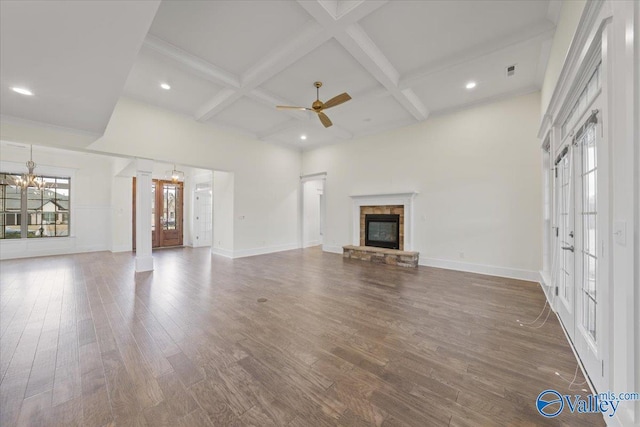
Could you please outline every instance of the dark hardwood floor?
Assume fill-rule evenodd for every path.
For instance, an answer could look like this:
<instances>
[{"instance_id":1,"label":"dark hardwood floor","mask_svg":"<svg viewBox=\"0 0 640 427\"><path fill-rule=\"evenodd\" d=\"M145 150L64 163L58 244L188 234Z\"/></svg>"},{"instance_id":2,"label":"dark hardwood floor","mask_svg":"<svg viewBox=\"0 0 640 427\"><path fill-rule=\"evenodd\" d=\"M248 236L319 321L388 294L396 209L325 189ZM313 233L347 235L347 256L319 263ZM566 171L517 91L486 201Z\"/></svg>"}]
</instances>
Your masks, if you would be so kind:
<instances>
[{"instance_id":1,"label":"dark hardwood floor","mask_svg":"<svg viewBox=\"0 0 640 427\"><path fill-rule=\"evenodd\" d=\"M154 252L156 271L135 276L133 254L98 253L0 262L1 315L0 320L1 425L53 426L58 425L99 426L109 425L168 426L285 426L454 426L605 425L600 415L580 416L566 412L549 421L536 413L535 398L548 387L569 394L569 383L554 373L572 379L577 365L554 314L540 330L519 326L516 320L533 321L545 303L543 293L535 283L422 267L413 269L366 263L311 249L233 260L212 256L207 249L180 248ZM585 395L580 385L570 392ZM579 371L576 383L585 382Z\"/></svg>"}]
</instances>

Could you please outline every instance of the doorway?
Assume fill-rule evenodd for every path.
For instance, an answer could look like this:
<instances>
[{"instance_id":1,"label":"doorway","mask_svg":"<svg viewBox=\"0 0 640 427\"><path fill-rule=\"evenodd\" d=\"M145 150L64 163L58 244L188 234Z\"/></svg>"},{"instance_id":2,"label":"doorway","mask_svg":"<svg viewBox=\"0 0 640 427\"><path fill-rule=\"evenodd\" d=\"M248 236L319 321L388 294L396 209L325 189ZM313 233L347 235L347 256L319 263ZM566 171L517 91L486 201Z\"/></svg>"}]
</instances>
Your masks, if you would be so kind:
<instances>
[{"instance_id":1,"label":"doorway","mask_svg":"<svg viewBox=\"0 0 640 427\"><path fill-rule=\"evenodd\" d=\"M604 252L604 238L607 228L606 218L602 214L608 210L606 183L606 152L602 129L602 120L600 99L596 98L588 112L578 121L565 139L562 150L556 161L555 176L556 206L556 271L556 310L594 387L599 391L606 389L608 382L605 366L608 358L604 350L607 346L607 329L605 309L609 283L607 279L606 264L602 263L601 257Z\"/></svg>"},{"instance_id":2,"label":"doorway","mask_svg":"<svg viewBox=\"0 0 640 427\"><path fill-rule=\"evenodd\" d=\"M184 223L183 218L184 206L183 202L184 198L183 183L164 180L154 179L152 182L151 213L152 217L151 222L152 244L152 248L180 246L183 246L183 233ZM137 249L136 248L136 179L134 176L133 181L133 250Z\"/></svg>"},{"instance_id":3,"label":"doorway","mask_svg":"<svg viewBox=\"0 0 640 427\"><path fill-rule=\"evenodd\" d=\"M323 175L319 180L317 176L314 176L310 179L303 177L302 184L302 248L323 245L324 229L324 203L325 199L324 194L325 180Z\"/></svg>"}]
</instances>

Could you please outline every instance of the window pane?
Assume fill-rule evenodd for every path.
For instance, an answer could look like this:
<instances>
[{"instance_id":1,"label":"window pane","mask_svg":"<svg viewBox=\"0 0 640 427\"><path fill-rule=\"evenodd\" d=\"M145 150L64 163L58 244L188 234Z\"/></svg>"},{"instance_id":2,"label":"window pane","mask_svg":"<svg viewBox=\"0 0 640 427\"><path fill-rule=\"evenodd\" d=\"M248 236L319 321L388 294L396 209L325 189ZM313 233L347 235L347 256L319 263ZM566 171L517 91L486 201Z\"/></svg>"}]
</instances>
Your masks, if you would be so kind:
<instances>
[{"instance_id":1,"label":"window pane","mask_svg":"<svg viewBox=\"0 0 640 427\"><path fill-rule=\"evenodd\" d=\"M0 238L20 238L24 231L29 238L64 236L69 236L69 198L70 178L38 177L35 182L43 183L45 187L41 189L30 187L24 190L12 184L20 175L0 174L1 187L0 192Z\"/></svg>"},{"instance_id":2,"label":"window pane","mask_svg":"<svg viewBox=\"0 0 640 427\"><path fill-rule=\"evenodd\" d=\"M585 212L596 213L596 202L597 204L596 187L597 171L595 170L586 175L584 181L584 189L585 205Z\"/></svg>"},{"instance_id":3,"label":"window pane","mask_svg":"<svg viewBox=\"0 0 640 427\"><path fill-rule=\"evenodd\" d=\"M69 213L58 213L57 218L55 229L55 236L69 236Z\"/></svg>"},{"instance_id":4,"label":"window pane","mask_svg":"<svg viewBox=\"0 0 640 427\"><path fill-rule=\"evenodd\" d=\"M584 276L585 282L586 280L585 290L592 298L596 299L596 269L597 261L594 257L586 256L584 261L584 265L585 269Z\"/></svg>"}]
</instances>

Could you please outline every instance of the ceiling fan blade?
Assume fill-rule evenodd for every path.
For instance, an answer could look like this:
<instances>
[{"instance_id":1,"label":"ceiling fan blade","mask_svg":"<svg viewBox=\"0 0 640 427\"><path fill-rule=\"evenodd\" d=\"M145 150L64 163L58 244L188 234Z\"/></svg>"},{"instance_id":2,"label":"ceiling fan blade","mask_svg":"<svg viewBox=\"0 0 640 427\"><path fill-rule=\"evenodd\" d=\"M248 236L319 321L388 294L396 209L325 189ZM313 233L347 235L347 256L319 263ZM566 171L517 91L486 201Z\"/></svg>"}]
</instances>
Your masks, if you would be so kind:
<instances>
[{"instance_id":1,"label":"ceiling fan blade","mask_svg":"<svg viewBox=\"0 0 640 427\"><path fill-rule=\"evenodd\" d=\"M325 113L320 112L319 111L318 116L323 125L327 128L333 125L331 121Z\"/></svg>"},{"instance_id":2,"label":"ceiling fan blade","mask_svg":"<svg viewBox=\"0 0 640 427\"><path fill-rule=\"evenodd\" d=\"M275 107L280 110L285 109L292 109L296 110L307 111L307 110L312 111L310 108L294 106L281 106L279 105Z\"/></svg>"},{"instance_id":3,"label":"ceiling fan blade","mask_svg":"<svg viewBox=\"0 0 640 427\"><path fill-rule=\"evenodd\" d=\"M345 92L332 98L326 102L324 104L324 109L334 107L348 101L352 99L349 94Z\"/></svg>"}]
</instances>

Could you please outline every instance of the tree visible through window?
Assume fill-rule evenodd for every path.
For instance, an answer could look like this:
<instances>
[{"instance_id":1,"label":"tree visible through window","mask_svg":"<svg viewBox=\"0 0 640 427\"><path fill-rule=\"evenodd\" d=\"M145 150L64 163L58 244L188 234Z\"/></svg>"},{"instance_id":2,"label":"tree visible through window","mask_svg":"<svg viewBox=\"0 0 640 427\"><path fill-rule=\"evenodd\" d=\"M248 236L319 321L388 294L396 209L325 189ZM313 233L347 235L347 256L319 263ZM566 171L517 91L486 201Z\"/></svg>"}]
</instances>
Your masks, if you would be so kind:
<instances>
[{"instance_id":1,"label":"tree visible through window","mask_svg":"<svg viewBox=\"0 0 640 427\"><path fill-rule=\"evenodd\" d=\"M0 173L0 239L10 239L48 237L58 237L69 236L70 212L70 178L42 176L47 188L41 190L33 187L25 189L15 185L14 179L17 175L5 173Z\"/></svg>"}]
</instances>

